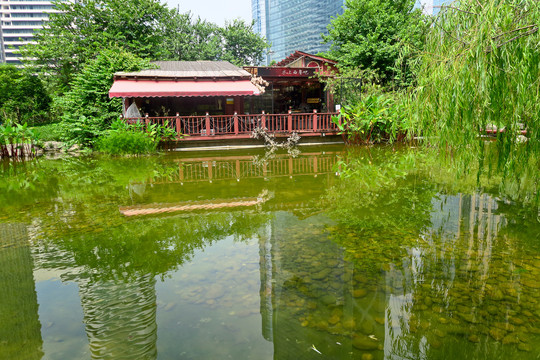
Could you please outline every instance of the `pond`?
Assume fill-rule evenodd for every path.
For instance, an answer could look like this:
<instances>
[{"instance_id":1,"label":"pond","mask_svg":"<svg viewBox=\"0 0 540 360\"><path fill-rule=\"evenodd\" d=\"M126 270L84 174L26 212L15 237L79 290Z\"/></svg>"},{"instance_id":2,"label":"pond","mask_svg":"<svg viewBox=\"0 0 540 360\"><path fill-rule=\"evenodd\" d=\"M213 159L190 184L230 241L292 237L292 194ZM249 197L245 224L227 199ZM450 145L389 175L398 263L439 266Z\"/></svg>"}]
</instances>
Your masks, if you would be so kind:
<instances>
[{"instance_id":1,"label":"pond","mask_svg":"<svg viewBox=\"0 0 540 360\"><path fill-rule=\"evenodd\" d=\"M539 359L540 350L540 229L538 204L530 199L538 191L537 167L520 184L504 182L496 175L478 177L475 171L457 177L452 169L418 150L377 147L350 150L341 146L303 147L300 154L266 154L262 151L186 152L135 158L103 158L97 156L38 161L0 166L0 359L14 359ZM532 183L532 191L523 195L523 190Z\"/></svg>"}]
</instances>

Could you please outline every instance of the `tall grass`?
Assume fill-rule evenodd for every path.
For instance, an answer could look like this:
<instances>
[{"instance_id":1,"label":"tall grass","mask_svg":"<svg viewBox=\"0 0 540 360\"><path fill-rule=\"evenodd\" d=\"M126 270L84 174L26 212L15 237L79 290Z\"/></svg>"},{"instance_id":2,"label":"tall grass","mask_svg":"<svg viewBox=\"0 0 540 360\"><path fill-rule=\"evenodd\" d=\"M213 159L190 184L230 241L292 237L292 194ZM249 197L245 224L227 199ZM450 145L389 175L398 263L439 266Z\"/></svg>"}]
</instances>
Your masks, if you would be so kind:
<instances>
[{"instance_id":1,"label":"tall grass","mask_svg":"<svg viewBox=\"0 0 540 360\"><path fill-rule=\"evenodd\" d=\"M487 127L495 126L505 131L498 134L497 144L500 150L499 166L510 167L513 162L526 161L522 157L539 152L540 80L540 2L536 0L457 0L442 9L430 30L418 73L418 85L414 92L412 110L416 132L421 134L428 143L444 149L446 154L462 153L476 160L481 160L485 143L479 137ZM525 146L519 143L523 140L518 137L521 128L526 129L528 140Z\"/></svg>"}]
</instances>

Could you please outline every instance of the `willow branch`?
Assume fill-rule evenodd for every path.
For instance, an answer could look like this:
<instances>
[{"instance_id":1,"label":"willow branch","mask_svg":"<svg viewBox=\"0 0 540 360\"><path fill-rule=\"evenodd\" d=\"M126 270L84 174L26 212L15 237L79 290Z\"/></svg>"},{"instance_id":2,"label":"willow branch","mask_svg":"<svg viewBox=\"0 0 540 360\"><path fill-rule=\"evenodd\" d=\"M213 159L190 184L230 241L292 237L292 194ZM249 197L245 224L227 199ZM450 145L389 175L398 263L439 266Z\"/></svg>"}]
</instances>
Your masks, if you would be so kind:
<instances>
[{"instance_id":1,"label":"willow branch","mask_svg":"<svg viewBox=\"0 0 540 360\"><path fill-rule=\"evenodd\" d=\"M516 29L500 34L492 38L494 40L496 40L506 35L510 34L523 30L536 27L538 26L535 24L531 25L530 25Z\"/></svg>"},{"instance_id":2,"label":"willow branch","mask_svg":"<svg viewBox=\"0 0 540 360\"><path fill-rule=\"evenodd\" d=\"M478 16L480 14L472 12L461 9L456 7L445 5L441 5L440 8L447 8L459 11L465 13Z\"/></svg>"}]
</instances>

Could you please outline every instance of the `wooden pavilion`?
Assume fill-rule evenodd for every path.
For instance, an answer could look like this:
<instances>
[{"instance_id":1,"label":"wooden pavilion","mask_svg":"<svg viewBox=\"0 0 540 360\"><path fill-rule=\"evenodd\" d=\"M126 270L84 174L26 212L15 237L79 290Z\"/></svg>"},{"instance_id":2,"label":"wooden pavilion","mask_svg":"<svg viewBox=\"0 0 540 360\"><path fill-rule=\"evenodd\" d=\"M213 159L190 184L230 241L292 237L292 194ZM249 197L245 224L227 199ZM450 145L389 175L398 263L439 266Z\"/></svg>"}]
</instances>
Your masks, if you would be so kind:
<instances>
[{"instance_id":1,"label":"wooden pavilion","mask_svg":"<svg viewBox=\"0 0 540 360\"><path fill-rule=\"evenodd\" d=\"M325 93L316 74L330 74L336 62L301 52L296 52L275 67L247 67L243 69L224 61L162 61L153 63L157 68L135 72L120 72L115 74L114 81L109 93L109 97L119 97L123 99L123 115L129 123L143 121L148 125L152 123L167 124L175 129L178 134L190 135L177 139L183 141L249 138L255 128L262 127L279 136L287 136L294 132L302 136L324 136L337 134L337 128L331 119L335 115L333 101L330 95Z\"/></svg>"}]
</instances>

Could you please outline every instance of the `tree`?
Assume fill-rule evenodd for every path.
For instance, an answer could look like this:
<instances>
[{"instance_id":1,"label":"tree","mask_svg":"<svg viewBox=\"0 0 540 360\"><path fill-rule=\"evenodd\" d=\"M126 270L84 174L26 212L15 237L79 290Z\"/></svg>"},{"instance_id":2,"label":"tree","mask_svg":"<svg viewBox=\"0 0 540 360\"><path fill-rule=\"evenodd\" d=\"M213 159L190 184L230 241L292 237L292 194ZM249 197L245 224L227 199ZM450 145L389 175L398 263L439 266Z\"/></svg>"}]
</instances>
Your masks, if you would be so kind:
<instances>
[{"instance_id":1,"label":"tree","mask_svg":"<svg viewBox=\"0 0 540 360\"><path fill-rule=\"evenodd\" d=\"M223 53L220 59L228 61L238 66L251 65L255 65L261 62L269 45L260 35L253 32L253 24L249 25L242 20L235 20L232 22L226 23L225 27L221 30L221 34L223 43Z\"/></svg>"},{"instance_id":2,"label":"tree","mask_svg":"<svg viewBox=\"0 0 540 360\"><path fill-rule=\"evenodd\" d=\"M160 55L161 60L191 61L200 60L215 60L221 52L221 40L219 34L219 27L214 24L198 18L195 21L190 14L175 13L168 21L171 22L165 26L169 29L166 34L161 46Z\"/></svg>"},{"instance_id":3,"label":"tree","mask_svg":"<svg viewBox=\"0 0 540 360\"><path fill-rule=\"evenodd\" d=\"M25 123L33 124L44 121L48 119L48 112L51 100L47 93L41 80L36 76L27 71L21 70L11 65L0 64L0 123L6 120L6 116L20 124Z\"/></svg>"},{"instance_id":4,"label":"tree","mask_svg":"<svg viewBox=\"0 0 540 360\"><path fill-rule=\"evenodd\" d=\"M153 59L157 59L159 52L162 48L162 41L169 30L167 26L171 24L170 18L174 16L174 11L169 9L157 0L82 0L78 1L59 2L56 6L60 12L50 14L50 20L35 37L36 43L28 45L23 50L23 56L41 68L45 73L55 75L61 90L66 90L75 73L80 70L87 61L96 57L102 49L114 47L122 48L140 57Z\"/></svg>"},{"instance_id":5,"label":"tree","mask_svg":"<svg viewBox=\"0 0 540 360\"><path fill-rule=\"evenodd\" d=\"M497 145L501 150L498 160L499 165L507 169L512 169L511 163L526 163L530 154L539 154L540 126L540 88L538 82L540 78L540 5L537 0L464 0L442 9L429 33L418 76L418 87L414 94L413 110L417 128L431 144L436 144L453 156L457 152L468 154L475 159L483 159L485 142L478 136L488 127L496 127L505 131L498 134ZM518 136L525 128L529 139L524 146L519 143L524 139Z\"/></svg>"},{"instance_id":6,"label":"tree","mask_svg":"<svg viewBox=\"0 0 540 360\"><path fill-rule=\"evenodd\" d=\"M224 59L239 64L248 64L260 58L262 53L268 46L263 38L253 32L251 27L240 21L235 21L224 28L198 18L194 21L190 13L182 14L155 0L82 0L57 3L60 12L50 14L50 20L35 37L37 43L27 45L22 51L27 61L37 66L43 73L54 75L55 86L60 93L69 90L71 81L76 73L81 70L86 62L96 57L102 49L114 47L123 49L139 57L151 60L215 60Z\"/></svg>"},{"instance_id":7,"label":"tree","mask_svg":"<svg viewBox=\"0 0 540 360\"><path fill-rule=\"evenodd\" d=\"M65 140L77 142L85 145L89 145L110 126L111 122L118 117L122 110L121 100L117 98L110 99L108 94L113 83L114 73L121 71L138 71L142 69L151 67L149 62L124 50L116 48L104 49L96 58L87 62L79 73L73 79L70 90L64 96L56 98L54 104L61 114Z\"/></svg>"},{"instance_id":8,"label":"tree","mask_svg":"<svg viewBox=\"0 0 540 360\"><path fill-rule=\"evenodd\" d=\"M413 10L415 0L347 0L344 13L334 19L328 27L329 35L323 37L324 41L331 43L331 47L326 56L337 60L342 67L357 67L378 72L382 80L386 82L393 80L405 86L411 82L411 68L412 55L423 47L423 41L429 22L424 18L419 9Z\"/></svg>"}]
</instances>

